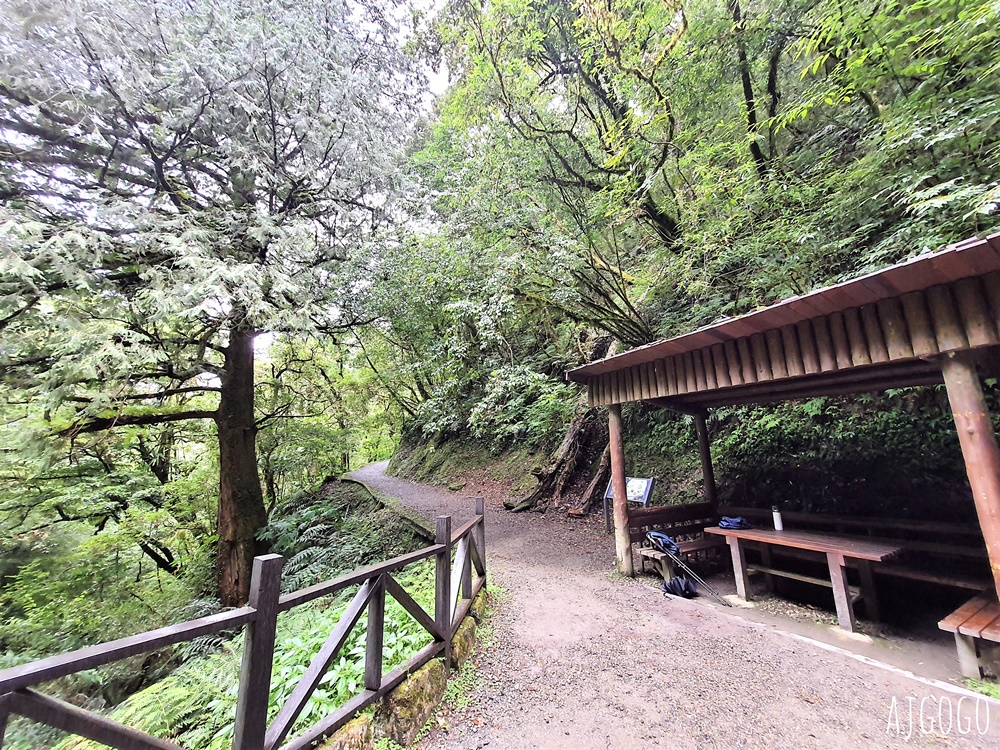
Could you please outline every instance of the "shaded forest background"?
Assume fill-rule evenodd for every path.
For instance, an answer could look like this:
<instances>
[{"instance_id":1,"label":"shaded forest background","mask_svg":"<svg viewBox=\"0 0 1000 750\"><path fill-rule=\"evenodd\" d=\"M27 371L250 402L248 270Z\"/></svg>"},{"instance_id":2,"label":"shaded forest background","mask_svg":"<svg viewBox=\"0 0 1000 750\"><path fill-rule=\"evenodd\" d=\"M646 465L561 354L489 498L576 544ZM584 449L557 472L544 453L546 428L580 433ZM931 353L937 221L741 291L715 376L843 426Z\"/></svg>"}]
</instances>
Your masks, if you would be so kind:
<instances>
[{"instance_id":1,"label":"shaded forest background","mask_svg":"<svg viewBox=\"0 0 1000 750\"><path fill-rule=\"evenodd\" d=\"M993 0L619 0L450 2L434 15L365 3L301 3L294 12L247 0L202 0L198 16L161 2L153 19L141 2L3 6L0 81L0 371L4 418L0 452L0 666L188 617L245 599L247 560L267 547L299 552L297 531L278 536L295 505L328 476L395 454L395 471L444 483L485 465L510 485L512 507L576 506L602 462L605 417L563 379L571 367L996 230L1000 213L1000 24ZM709 421L722 501L863 514L971 519L974 513L944 392L930 388L715 411ZM626 409L628 473L659 477L658 502L684 501L698 496L694 430L687 418L636 406ZM426 90L424 65L448 72L449 86L433 102ZM569 433L572 458L552 467ZM110 704L140 685L105 692ZM312 571L319 577L364 555Z\"/></svg>"}]
</instances>

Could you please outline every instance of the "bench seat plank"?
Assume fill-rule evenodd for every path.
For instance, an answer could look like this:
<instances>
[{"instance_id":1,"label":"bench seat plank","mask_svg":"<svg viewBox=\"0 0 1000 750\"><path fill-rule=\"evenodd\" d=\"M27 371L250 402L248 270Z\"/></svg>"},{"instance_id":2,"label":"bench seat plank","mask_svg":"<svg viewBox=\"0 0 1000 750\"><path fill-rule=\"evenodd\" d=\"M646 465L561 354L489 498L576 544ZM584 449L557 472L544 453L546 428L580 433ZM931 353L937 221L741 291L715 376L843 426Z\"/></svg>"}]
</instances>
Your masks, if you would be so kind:
<instances>
[{"instance_id":1,"label":"bench seat plank","mask_svg":"<svg viewBox=\"0 0 1000 750\"><path fill-rule=\"evenodd\" d=\"M645 568L646 561L654 562L657 572L667 581L676 574L674 562L670 557L649 545L646 535L648 531L657 530L673 538L679 547L679 557L685 558L726 548L725 540L716 536L708 536L703 533L704 527L718 523L719 517L712 503L701 502L684 504L648 507L630 510L628 526L630 542L639 545L638 552Z\"/></svg>"},{"instance_id":2,"label":"bench seat plank","mask_svg":"<svg viewBox=\"0 0 1000 750\"><path fill-rule=\"evenodd\" d=\"M981 638L995 642L1000 644L1000 616L993 623L983 629L980 636Z\"/></svg>"},{"instance_id":3,"label":"bench seat plank","mask_svg":"<svg viewBox=\"0 0 1000 750\"><path fill-rule=\"evenodd\" d=\"M969 618L975 615L990 604L990 600L985 596L977 596L962 605L952 613L943 619L938 624L940 629L954 633L958 633L960 626L966 622Z\"/></svg>"},{"instance_id":4,"label":"bench seat plank","mask_svg":"<svg viewBox=\"0 0 1000 750\"><path fill-rule=\"evenodd\" d=\"M969 600L939 622L939 628L954 633L960 670L964 676L975 679L981 679L983 675L983 666L985 662L995 660L1000 654L1000 648L984 649L981 641L990 641L1000 644L1000 604L997 600L995 591L988 589L984 593Z\"/></svg>"},{"instance_id":5,"label":"bench seat plank","mask_svg":"<svg viewBox=\"0 0 1000 750\"><path fill-rule=\"evenodd\" d=\"M677 542L681 555L689 554L700 551L724 547L726 546L725 541L721 539L703 538L702 539L684 540ZM651 547L645 547L638 549L641 556L657 560L667 557L666 553Z\"/></svg>"},{"instance_id":6,"label":"bench seat plank","mask_svg":"<svg viewBox=\"0 0 1000 750\"><path fill-rule=\"evenodd\" d=\"M991 602L959 626L958 632L962 634L978 638L982 636L983 631L999 619L1000 619L1000 606L995 602Z\"/></svg>"},{"instance_id":7,"label":"bench seat plank","mask_svg":"<svg viewBox=\"0 0 1000 750\"><path fill-rule=\"evenodd\" d=\"M740 539L841 555L848 558L865 559L878 562L894 556L901 550L900 544L884 544L870 541L863 538L845 537L801 531L789 530L778 532L766 529L752 529L736 530L707 527L705 533L736 537Z\"/></svg>"}]
</instances>

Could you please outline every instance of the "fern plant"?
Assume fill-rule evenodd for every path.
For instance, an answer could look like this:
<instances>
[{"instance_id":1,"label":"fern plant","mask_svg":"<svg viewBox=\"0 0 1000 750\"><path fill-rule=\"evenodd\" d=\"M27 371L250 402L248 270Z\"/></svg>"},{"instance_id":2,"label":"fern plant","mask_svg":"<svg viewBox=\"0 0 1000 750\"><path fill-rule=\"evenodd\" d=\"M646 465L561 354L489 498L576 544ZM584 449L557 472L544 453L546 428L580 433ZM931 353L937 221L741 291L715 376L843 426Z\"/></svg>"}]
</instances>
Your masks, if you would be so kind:
<instances>
[{"instance_id":1,"label":"fern plant","mask_svg":"<svg viewBox=\"0 0 1000 750\"><path fill-rule=\"evenodd\" d=\"M243 636L239 635L216 652L190 660L166 678L128 698L109 714L114 720L193 750L227 750L231 745L238 692ZM344 613L346 606L320 602L290 610L279 618L268 713L272 719L300 681L315 653L319 650ZM329 668L291 731L296 735L332 712L363 689L367 618L365 614L351 633L338 658ZM388 672L431 642L431 636L391 597L387 600L383 646L383 669ZM433 564L424 560L396 578L426 611L432 609L434 597ZM102 746L80 738L71 738L58 745L58 750L97 750ZM26 750L32 745L15 740L10 746L15 750Z\"/></svg>"},{"instance_id":2,"label":"fern plant","mask_svg":"<svg viewBox=\"0 0 1000 750\"><path fill-rule=\"evenodd\" d=\"M290 591L328 579L359 566L401 554L417 547L414 536L397 515L385 509L360 486L329 481L316 493L299 493L278 509L262 535L286 560L282 577L282 590ZM178 650L186 662L160 681L132 695L108 713L112 719L194 750L225 750L231 746L238 691L243 635L237 634L229 638L211 637L184 644ZM354 588L294 609L279 616L268 714L273 717L300 681L312 659L341 619ZM296 734L320 720L362 690L368 617L365 613L355 627L335 662L331 665L291 731ZM432 638L392 597L387 597L383 638L383 670L390 671L429 643ZM432 611L434 599L434 567L429 559L409 567L394 577L427 612ZM53 746L52 735L19 728L8 737L9 747L22 750ZM96 750L101 746L80 738L70 738L57 745L59 750ZM206 614L207 602L195 601L188 605L190 617Z\"/></svg>"}]
</instances>

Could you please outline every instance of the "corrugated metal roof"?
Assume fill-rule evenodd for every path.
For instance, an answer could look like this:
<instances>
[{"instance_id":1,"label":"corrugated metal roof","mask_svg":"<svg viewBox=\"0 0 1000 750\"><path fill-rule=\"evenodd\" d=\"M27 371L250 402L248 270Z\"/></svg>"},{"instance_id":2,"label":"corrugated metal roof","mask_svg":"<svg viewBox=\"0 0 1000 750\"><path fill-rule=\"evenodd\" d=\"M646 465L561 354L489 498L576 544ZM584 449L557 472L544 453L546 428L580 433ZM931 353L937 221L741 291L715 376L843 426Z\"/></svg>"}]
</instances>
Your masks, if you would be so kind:
<instances>
[{"instance_id":1,"label":"corrugated metal roof","mask_svg":"<svg viewBox=\"0 0 1000 750\"><path fill-rule=\"evenodd\" d=\"M650 344L567 371L567 380L583 383L594 376L649 362L669 356L694 351L710 345L778 328L820 316L853 308L970 277L1000 271L1000 232L982 239L972 238L955 244L941 251L922 255L882 270L845 282L781 301L773 305L736 318L722 320L690 333Z\"/></svg>"}]
</instances>

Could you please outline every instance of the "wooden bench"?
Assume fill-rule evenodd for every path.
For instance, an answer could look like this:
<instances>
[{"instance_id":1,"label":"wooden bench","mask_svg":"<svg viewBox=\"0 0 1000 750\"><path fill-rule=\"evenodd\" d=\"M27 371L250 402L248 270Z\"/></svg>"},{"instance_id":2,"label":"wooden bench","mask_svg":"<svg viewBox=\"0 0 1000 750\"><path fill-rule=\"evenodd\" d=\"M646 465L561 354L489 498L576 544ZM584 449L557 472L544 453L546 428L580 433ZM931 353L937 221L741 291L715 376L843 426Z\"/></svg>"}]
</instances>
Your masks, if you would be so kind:
<instances>
[{"instance_id":1,"label":"wooden bench","mask_svg":"<svg viewBox=\"0 0 1000 750\"><path fill-rule=\"evenodd\" d=\"M910 549L906 541L871 537L872 541L894 542L903 546L903 559L899 561L895 560L883 563L872 570L877 577L892 577L929 583L978 592L984 590L990 583L988 572L951 569L947 570L931 569L926 559L920 564L904 562ZM789 548L776 548L770 553L777 557L791 558L816 563L823 563L823 556L817 553ZM760 551L760 546L749 542L746 548ZM848 561L848 567L857 568L853 561Z\"/></svg>"},{"instance_id":2,"label":"wooden bench","mask_svg":"<svg viewBox=\"0 0 1000 750\"><path fill-rule=\"evenodd\" d=\"M902 549L899 545L875 542L867 538L812 531L760 529L725 529L717 527L707 527L705 533L725 537L731 550L737 593L743 599L749 601L751 596L745 552L747 543L758 543L762 552L762 565L755 568L767 576L769 589L772 583L769 577L776 574L806 582L827 585L826 581L797 573L772 568L770 564L772 549L791 548L824 555L829 573L829 585L833 593L840 627L849 631L855 631L855 619L853 605L859 598L856 591L848 586L847 570L848 560L858 567L861 580L861 589L872 619L879 620L877 599L872 573L872 565L896 557Z\"/></svg>"},{"instance_id":3,"label":"wooden bench","mask_svg":"<svg viewBox=\"0 0 1000 750\"><path fill-rule=\"evenodd\" d=\"M983 677L982 667L985 662L1000 659L1000 645L987 645L991 643L1000 644L1000 604L997 600L995 591L989 590L971 599L938 623L941 629L954 633L960 669L965 677L979 679Z\"/></svg>"},{"instance_id":4,"label":"wooden bench","mask_svg":"<svg viewBox=\"0 0 1000 750\"><path fill-rule=\"evenodd\" d=\"M747 565L747 573L759 573L769 576L775 576L782 577L810 584L821 586L832 589L834 585L832 580L815 577L762 565ZM855 586L847 586L849 600L852 605L863 598L860 588Z\"/></svg>"},{"instance_id":5,"label":"wooden bench","mask_svg":"<svg viewBox=\"0 0 1000 750\"><path fill-rule=\"evenodd\" d=\"M873 568L876 576L911 580L980 592L990 584L988 559L980 528L971 525L900 519L887 519L841 516L790 511L782 511L786 529L813 530L866 535L873 541L900 544L903 549L900 558ZM771 528L771 510L732 507L719 509L724 515L744 515L758 528ZM803 551L785 549L780 552L785 556L809 558Z\"/></svg>"},{"instance_id":6,"label":"wooden bench","mask_svg":"<svg viewBox=\"0 0 1000 750\"><path fill-rule=\"evenodd\" d=\"M651 562L657 572L667 582L676 575L674 563L668 555L650 546L646 540L646 532L654 530L668 534L676 541L680 549L680 556L686 563L713 558L726 559L720 556L726 547L725 540L718 537L705 536L704 527L718 524L719 517L713 503L703 502L687 504L644 508L629 511L629 534L631 544L637 543L643 572L645 572L647 562Z\"/></svg>"},{"instance_id":7,"label":"wooden bench","mask_svg":"<svg viewBox=\"0 0 1000 750\"><path fill-rule=\"evenodd\" d=\"M976 525L920 520L894 519L838 515L795 511L782 511L782 516L787 525L806 530L825 530L848 534L862 534L872 536L886 536L894 540L905 539L912 541L926 540L933 541L943 536L960 541L971 555L979 555L977 549L983 545L981 529ZM735 507L722 507L718 511L724 515L741 515L758 525L771 527L771 509ZM959 549L959 545L945 545L953 549Z\"/></svg>"}]
</instances>

